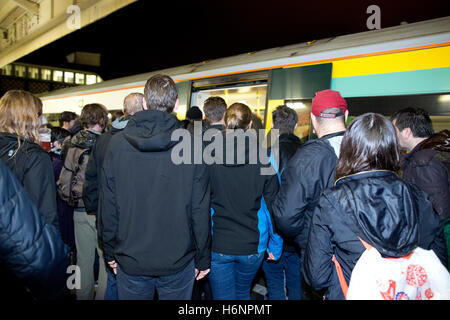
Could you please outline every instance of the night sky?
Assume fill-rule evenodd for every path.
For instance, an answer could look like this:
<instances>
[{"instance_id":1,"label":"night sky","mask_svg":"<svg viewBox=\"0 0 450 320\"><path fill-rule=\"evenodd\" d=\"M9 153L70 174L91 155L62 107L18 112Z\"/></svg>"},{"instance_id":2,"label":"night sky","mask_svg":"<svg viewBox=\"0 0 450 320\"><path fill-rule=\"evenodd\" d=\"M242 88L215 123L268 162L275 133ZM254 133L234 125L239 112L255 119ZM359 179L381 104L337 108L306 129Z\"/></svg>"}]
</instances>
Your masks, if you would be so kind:
<instances>
[{"instance_id":1,"label":"night sky","mask_svg":"<svg viewBox=\"0 0 450 320\"><path fill-rule=\"evenodd\" d=\"M352 33L368 31L366 23L369 16L366 12L367 6L375 4L381 8L381 28L399 25L403 21L411 23L450 15L450 0L407 1L401 0L380 1L376 0L342 1L297 0L223 1L167 1L141 0L116 12L105 18L60 39L20 59L21 62L91 71L97 72L105 80L224 57L248 52ZM67 63L66 55L76 51L83 51L101 53L101 67L90 67Z\"/></svg>"}]
</instances>

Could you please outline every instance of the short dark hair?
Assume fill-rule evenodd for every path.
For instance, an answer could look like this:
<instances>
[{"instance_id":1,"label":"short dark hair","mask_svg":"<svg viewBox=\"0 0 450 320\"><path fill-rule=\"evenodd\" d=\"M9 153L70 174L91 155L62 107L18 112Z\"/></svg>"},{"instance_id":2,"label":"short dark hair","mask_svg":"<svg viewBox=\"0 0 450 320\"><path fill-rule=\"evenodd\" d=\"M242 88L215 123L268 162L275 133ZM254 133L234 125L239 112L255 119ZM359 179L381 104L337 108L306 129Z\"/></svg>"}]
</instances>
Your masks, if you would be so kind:
<instances>
[{"instance_id":1,"label":"short dark hair","mask_svg":"<svg viewBox=\"0 0 450 320\"><path fill-rule=\"evenodd\" d=\"M65 139L70 136L71 136L71 133L67 130L63 128L59 127L53 127L51 130L51 142L59 141L62 144Z\"/></svg>"},{"instance_id":2,"label":"short dark hair","mask_svg":"<svg viewBox=\"0 0 450 320\"><path fill-rule=\"evenodd\" d=\"M391 121L396 120L395 126L401 131L406 128L410 128L412 133L414 137L419 138L427 138L434 134L434 130L432 124L429 114L424 110L420 108L404 108L394 113L391 117Z\"/></svg>"},{"instance_id":3,"label":"short dark hair","mask_svg":"<svg viewBox=\"0 0 450 320\"><path fill-rule=\"evenodd\" d=\"M227 109L227 105L224 99L220 97L216 96L212 96L214 97L209 97L204 103L203 109L206 117L210 122L217 122L223 119L224 116Z\"/></svg>"},{"instance_id":4,"label":"short dark hair","mask_svg":"<svg viewBox=\"0 0 450 320\"><path fill-rule=\"evenodd\" d=\"M96 103L92 103L94 104L89 104L83 107L80 117L80 123L83 128L88 128L97 124L104 128L108 122L108 113L107 109L104 105Z\"/></svg>"},{"instance_id":5,"label":"short dark hair","mask_svg":"<svg viewBox=\"0 0 450 320\"><path fill-rule=\"evenodd\" d=\"M272 113L273 128L278 129L281 134L286 133L293 133L296 125L298 121L298 116L295 110L290 108L285 105L281 105L276 108Z\"/></svg>"},{"instance_id":6,"label":"short dark hair","mask_svg":"<svg viewBox=\"0 0 450 320\"><path fill-rule=\"evenodd\" d=\"M367 113L355 118L350 124L342 140L340 148L340 155L336 171L336 179L349 175L364 171L375 170L388 170L396 172L400 169L400 157L399 150L395 128L391 122L380 114L372 113Z\"/></svg>"},{"instance_id":7,"label":"short dark hair","mask_svg":"<svg viewBox=\"0 0 450 320\"><path fill-rule=\"evenodd\" d=\"M157 74L151 77L147 82L144 90L144 94L148 108L165 112L170 113L173 111L178 95L177 89L175 83L172 78L166 75Z\"/></svg>"},{"instance_id":8,"label":"short dark hair","mask_svg":"<svg viewBox=\"0 0 450 320\"><path fill-rule=\"evenodd\" d=\"M65 112L62 112L59 118L59 123L61 127L63 126L64 122L69 122L78 118L77 114L73 112L67 111L63 111Z\"/></svg>"},{"instance_id":9,"label":"short dark hair","mask_svg":"<svg viewBox=\"0 0 450 320\"><path fill-rule=\"evenodd\" d=\"M225 116L226 129L247 129L247 128L252 120L252 113L250 108L246 105L242 103L233 103L227 110Z\"/></svg>"}]
</instances>

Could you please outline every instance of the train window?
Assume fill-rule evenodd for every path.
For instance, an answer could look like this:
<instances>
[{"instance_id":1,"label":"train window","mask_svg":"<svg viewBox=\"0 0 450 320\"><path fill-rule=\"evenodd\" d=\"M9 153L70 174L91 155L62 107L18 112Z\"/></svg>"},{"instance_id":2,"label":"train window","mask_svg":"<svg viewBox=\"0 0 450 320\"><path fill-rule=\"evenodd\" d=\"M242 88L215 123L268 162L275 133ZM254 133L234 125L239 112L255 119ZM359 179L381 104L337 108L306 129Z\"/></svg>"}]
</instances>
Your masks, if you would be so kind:
<instances>
[{"instance_id":1,"label":"train window","mask_svg":"<svg viewBox=\"0 0 450 320\"><path fill-rule=\"evenodd\" d=\"M48 69L41 69L41 79L44 80L51 80L52 76L52 71Z\"/></svg>"},{"instance_id":2,"label":"train window","mask_svg":"<svg viewBox=\"0 0 450 320\"><path fill-rule=\"evenodd\" d=\"M26 77L26 68L25 66L15 65L15 76L18 77Z\"/></svg>"},{"instance_id":3,"label":"train window","mask_svg":"<svg viewBox=\"0 0 450 320\"><path fill-rule=\"evenodd\" d=\"M203 105L206 99L213 96L220 96L225 100L228 106L236 102L243 103L250 107L252 110L261 120L264 123L267 89L267 84L259 84L261 85L246 86L223 88L218 88L194 92L191 101L191 106L197 106L203 111Z\"/></svg>"},{"instance_id":4,"label":"train window","mask_svg":"<svg viewBox=\"0 0 450 320\"><path fill-rule=\"evenodd\" d=\"M85 74L80 73L76 73L75 76L75 83L78 84L85 84Z\"/></svg>"},{"instance_id":5,"label":"train window","mask_svg":"<svg viewBox=\"0 0 450 320\"><path fill-rule=\"evenodd\" d=\"M53 81L59 82L63 82L63 71L55 70L53 72Z\"/></svg>"},{"instance_id":6,"label":"train window","mask_svg":"<svg viewBox=\"0 0 450 320\"><path fill-rule=\"evenodd\" d=\"M101 77L99 76L97 76L97 83L99 83L103 81Z\"/></svg>"},{"instance_id":7,"label":"train window","mask_svg":"<svg viewBox=\"0 0 450 320\"><path fill-rule=\"evenodd\" d=\"M9 64L5 66L0 70L2 71L2 75L8 76L12 76L12 66L13 65Z\"/></svg>"},{"instance_id":8,"label":"train window","mask_svg":"<svg viewBox=\"0 0 450 320\"><path fill-rule=\"evenodd\" d=\"M95 84L97 81L97 76L95 75L86 75L86 84L88 85Z\"/></svg>"},{"instance_id":9,"label":"train window","mask_svg":"<svg viewBox=\"0 0 450 320\"><path fill-rule=\"evenodd\" d=\"M29 67L28 70L28 77L31 79L39 79L39 68L33 67Z\"/></svg>"},{"instance_id":10,"label":"train window","mask_svg":"<svg viewBox=\"0 0 450 320\"><path fill-rule=\"evenodd\" d=\"M450 130L450 116L430 116L433 126L435 132L437 132L441 131L445 129Z\"/></svg>"},{"instance_id":11,"label":"train window","mask_svg":"<svg viewBox=\"0 0 450 320\"><path fill-rule=\"evenodd\" d=\"M65 71L64 74L64 82L67 83L74 83L74 73L72 72Z\"/></svg>"}]
</instances>

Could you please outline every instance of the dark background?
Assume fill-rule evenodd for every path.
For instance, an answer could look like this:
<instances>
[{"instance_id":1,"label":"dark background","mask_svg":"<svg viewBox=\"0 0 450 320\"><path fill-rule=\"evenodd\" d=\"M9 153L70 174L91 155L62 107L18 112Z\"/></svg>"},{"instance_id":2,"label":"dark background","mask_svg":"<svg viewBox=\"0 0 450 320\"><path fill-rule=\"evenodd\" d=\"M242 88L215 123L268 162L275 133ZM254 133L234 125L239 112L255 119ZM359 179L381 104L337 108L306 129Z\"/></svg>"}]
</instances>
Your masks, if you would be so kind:
<instances>
[{"instance_id":1,"label":"dark background","mask_svg":"<svg viewBox=\"0 0 450 320\"><path fill-rule=\"evenodd\" d=\"M344 1L295 0L225 1L168 1L140 0L90 25L72 33L24 57L18 61L29 63L97 72L105 80L249 52L347 34L367 31L366 22L370 15L366 13L368 5L377 4L381 10L381 28L396 26L405 21L410 23L442 17L450 15L450 0L409 1L400 0L380 1L376 0ZM66 55L76 51L101 53L101 67L92 67L67 63Z\"/></svg>"}]
</instances>

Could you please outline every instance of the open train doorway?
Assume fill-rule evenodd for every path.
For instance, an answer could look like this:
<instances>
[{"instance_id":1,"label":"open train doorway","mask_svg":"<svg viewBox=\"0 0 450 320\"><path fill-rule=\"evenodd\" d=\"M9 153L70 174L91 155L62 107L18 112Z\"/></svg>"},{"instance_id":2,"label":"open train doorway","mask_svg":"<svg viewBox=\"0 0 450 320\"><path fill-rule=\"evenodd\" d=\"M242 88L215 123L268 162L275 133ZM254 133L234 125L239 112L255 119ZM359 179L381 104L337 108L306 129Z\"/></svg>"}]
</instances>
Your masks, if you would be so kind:
<instances>
[{"instance_id":1,"label":"open train doorway","mask_svg":"<svg viewBox=\"0 0 450 320\"><path fill-rule=\"evenodd\" d=\"M261 120L260 127L262 128L265 121L265 112L267 97L267 86L268 72L257 72L259 73L244 74L225 77L206 79L197 81L193 83L190 107L197 106L203 111L203 104L209 97L218 96L223 98L228 106L234 103L242 103L248 106L257 117Z\"/></svg>"}]
</instances>

